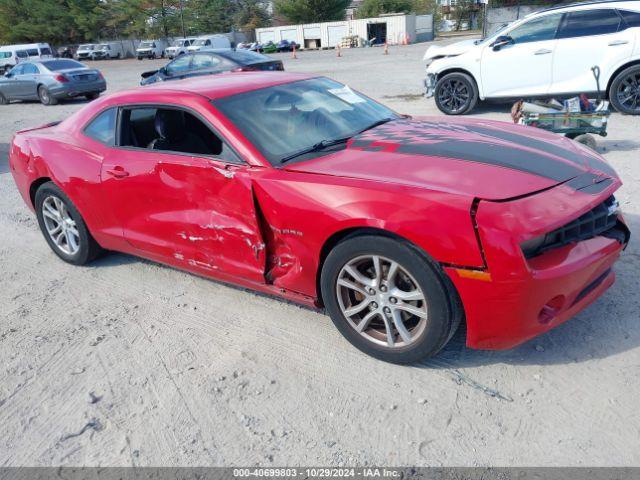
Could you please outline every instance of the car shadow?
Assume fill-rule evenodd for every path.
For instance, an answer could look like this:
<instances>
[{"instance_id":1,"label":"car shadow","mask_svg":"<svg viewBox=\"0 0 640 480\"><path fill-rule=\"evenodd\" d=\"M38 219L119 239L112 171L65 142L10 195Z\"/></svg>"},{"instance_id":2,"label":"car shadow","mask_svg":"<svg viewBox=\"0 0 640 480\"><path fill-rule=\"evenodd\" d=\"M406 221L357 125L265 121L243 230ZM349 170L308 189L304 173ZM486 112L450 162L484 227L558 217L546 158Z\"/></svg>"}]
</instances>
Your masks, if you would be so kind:
<instances>
[{"instance_id":1,"label":"car shadow","mask_svg":"<svg viewBox=\"0 0 640 480\"><path fill-rule=\"evenodd\" d=\"M0 143L0 175L9 172L8 156L9 152L9 144L5 143Z\"/></svg>"},{"instance_id":2,"label":"car shadow","mask_svg":"<svg viewBox=\"0 0 640 480\"><path fill-rule=\"evenodd\" d=\"M609 151L635 151L640 149L640 142L635 141L631 140L603 140L599 137L597 137L598 149L598 153L605 153Z\"/></svg>"},{"instance_id":3,"label":"car shadow","mask_svg":"<svg viewBox=\"0 0 640 480\"><path fill-rule=\"evenodd\" d=\"M416 364L417 368L441 369L452 369L490 365L499 363L517 365L545 365L579 363L615 355L640 347L640 321L638 321L638 293L640 289L640 280L637 273L640 269L640 247L638 243L640 232L640 215L626 214L625 218L631 230L631 241L614 268L616 279L614 285L592 304L575 317L546 333L510 350L498 351L475 350L466 347L466 326L463 324L442 351L435 357Z\"/></svg>"}]
</instances>

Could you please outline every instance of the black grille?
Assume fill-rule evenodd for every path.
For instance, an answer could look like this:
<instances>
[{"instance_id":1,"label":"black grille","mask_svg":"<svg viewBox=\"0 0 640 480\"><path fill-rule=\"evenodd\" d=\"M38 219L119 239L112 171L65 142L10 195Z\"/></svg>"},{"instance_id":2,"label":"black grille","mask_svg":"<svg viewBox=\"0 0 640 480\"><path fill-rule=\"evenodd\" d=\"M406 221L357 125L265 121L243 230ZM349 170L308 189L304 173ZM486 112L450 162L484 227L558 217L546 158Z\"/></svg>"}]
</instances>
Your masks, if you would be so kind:
<instances>
[{"instance_id":1,"label":"black grille","mask_svg":"<svg viewBox=\"0 0 640 480\"><path fill-rule=\"evenodd\" d=\"M617 206L617 202L613 196L609 196L606 200L578 218L559 228L542 236L537 237L522 244L522 249L527 259L531 258L550 250L605 234L609 231L616 228L618 224L617 214L618 210Z\"/></svg>"}]
</instances>

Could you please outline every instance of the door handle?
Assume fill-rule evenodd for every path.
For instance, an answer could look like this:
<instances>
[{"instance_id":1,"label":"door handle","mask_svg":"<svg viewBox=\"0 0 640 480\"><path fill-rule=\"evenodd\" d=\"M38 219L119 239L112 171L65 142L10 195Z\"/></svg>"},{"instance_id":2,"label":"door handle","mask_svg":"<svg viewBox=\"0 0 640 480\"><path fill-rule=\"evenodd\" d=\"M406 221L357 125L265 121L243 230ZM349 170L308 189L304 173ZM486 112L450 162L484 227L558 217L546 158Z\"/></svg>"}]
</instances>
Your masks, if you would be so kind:
<instances>
[{"instance_id":1,"label":"door handle","mask_svg":"<svg viewBox=\"0 0 640 480\"><path fill-rule=\"evenodd\" d=\"M106 170L106 173L114 177L115 178L124 178L129 176L129 172L125 170L124 169L124 168L120 166L116 166L111 169Z\"/></svg>"},{"instance_id":2,"label":"door handle","mask_svg":"<svg viewBox=\"0 0 640 480\"><path fill-rule=\"evenodd\" d=\"M611 46L615 46L627 44L629 43L628 40L614 40L607 45Z\"/></svg>"},{"instance_id":3,"label":"door handle","mask_svg":"<svg viewBox=\"0 0 640 480\"><path fill-rule=\"evenodd\" d=\"M540 49L536 51L535 50L534 55L543 55L547 54L552 53L552 50L546 49Z\"/></svg>"}]
</instances>

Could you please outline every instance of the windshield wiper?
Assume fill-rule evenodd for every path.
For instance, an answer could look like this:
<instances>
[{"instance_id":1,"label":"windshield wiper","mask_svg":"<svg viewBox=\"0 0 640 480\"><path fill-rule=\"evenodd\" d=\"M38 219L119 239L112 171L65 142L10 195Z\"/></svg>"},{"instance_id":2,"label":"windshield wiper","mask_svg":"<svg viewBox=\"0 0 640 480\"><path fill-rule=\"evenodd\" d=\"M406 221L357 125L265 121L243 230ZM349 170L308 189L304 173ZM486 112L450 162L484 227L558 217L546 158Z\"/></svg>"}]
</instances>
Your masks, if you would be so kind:
<instances>
[{"instance_id":1,"label":"windshield wiper","mask_svg":"<svg viewBox=\"0 0 640 480\"><path fill-rule=\"evenodd\" d=\"M347 142L352 136L347 137L340 138L334 139L329 139L323 140L311 146L298 151L291 154L281 159L279 163L283 164L293 159L306 154L314 152L321 151L327 148Z\"/></svg>"},{"instance_id":2,"label":"windshield wiper","mask_svg":"<svg viewBox=\"0 0 640 480\"><path fill-rule=\"evenodd\" d=\"M363 129L360 130L348 136L334 139L325 139L311 146L293 153L281 159L279 163L283 164L293 159L306 154L323 150L333 146L345 143L353 137L376 127L394 120L395 118L388 117L377 121Z\"/></svg>"}]
</instances>

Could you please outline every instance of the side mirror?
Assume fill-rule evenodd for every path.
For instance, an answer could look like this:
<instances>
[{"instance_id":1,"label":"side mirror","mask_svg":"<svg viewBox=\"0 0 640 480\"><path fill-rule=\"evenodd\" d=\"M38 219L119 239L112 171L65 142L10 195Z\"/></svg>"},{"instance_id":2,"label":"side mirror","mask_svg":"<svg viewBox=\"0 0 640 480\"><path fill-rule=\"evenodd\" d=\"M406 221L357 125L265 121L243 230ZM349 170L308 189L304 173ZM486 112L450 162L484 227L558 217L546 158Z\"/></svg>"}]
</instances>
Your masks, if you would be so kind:
<instances>
[{"instance_id":1,"label":"side mirror","mask_svg":"<svg viewBox=\"0 0 640 480\"><path fill-rule=\"evenodd\" d=\"M516 43L515 42L513 38L507 35L503 35L505 36L500 36L495 40L491 46L492 46L493 51L498 51L503 47L507 45L511 45Z\"/></svg>"},{"instance_id":2,"label":"side mirror","mask_svg":"<svg viewBox=\"0 0 640 480\"><path fill-rule=\"evenodd\" d=\"M13 77L12 76L12 73L9 71L7 71L4 75L4 77L9 78Z\"/></svg>"}]
</instances>

